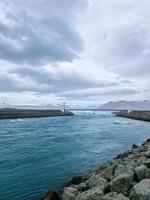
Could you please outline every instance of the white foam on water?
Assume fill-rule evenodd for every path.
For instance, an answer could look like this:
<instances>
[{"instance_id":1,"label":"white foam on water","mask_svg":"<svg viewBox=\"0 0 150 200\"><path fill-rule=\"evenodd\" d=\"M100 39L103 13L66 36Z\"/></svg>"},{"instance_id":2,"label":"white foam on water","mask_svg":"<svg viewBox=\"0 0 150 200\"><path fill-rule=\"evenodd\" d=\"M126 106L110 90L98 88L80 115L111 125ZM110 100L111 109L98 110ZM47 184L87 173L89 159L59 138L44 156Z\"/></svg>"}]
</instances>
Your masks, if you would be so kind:
<instances>
[{"instance_id":1,"label":"white foam on water","mask_svg":"<svg viewBox=\"0 0 150 200\"><path fill-rule=\"evenodd\" d=\"M22 119L17 119L18 123L19 122L25 121Z\"/></svg>"},{"instance_id":2,"label":"white foam on water","mask_svg":"<svg viewBox=\"0 0 150 200\"><path fill-rule=\"evenodd\" d=\"M86 116L104 116L113 115L111 111L101 111L95 110L97 111L87 110L74 110L72 111L74 115L78 115L83 116L81 115Z\"/></svg>"},{"instance_id":3,"label":"white foam on water","mask_svg":"<svg viewBox=\"0 0 150 200\"><path fill-rule=\"evenodd\" d=\"M9 120L9 122L14 123L18 122L15 120Z\"/></svg>"}]
</instances>

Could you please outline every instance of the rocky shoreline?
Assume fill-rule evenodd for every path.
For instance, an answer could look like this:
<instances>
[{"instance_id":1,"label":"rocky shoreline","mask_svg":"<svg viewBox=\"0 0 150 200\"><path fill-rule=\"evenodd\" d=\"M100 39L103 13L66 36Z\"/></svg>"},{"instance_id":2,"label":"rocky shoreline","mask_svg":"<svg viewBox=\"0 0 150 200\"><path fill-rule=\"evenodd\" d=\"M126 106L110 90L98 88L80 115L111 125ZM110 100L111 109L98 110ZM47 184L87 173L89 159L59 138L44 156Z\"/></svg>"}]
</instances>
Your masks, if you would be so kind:
<instances>
[{"instance_id":1,"label":"rocky shoreline","mask_svg":"<svg viewBox=\"0 0 150 200\"><path fill-rule=\"evenodd\" d=\"M61 197L55 192L49 191L43 199L44 200L61 200L59 199L68 200L150 200L150 139L147 139L142 145L138 146L133 143L132 149L123 153L119 155L111 162L92 170L86 178L80 177L74 177L70 182L64 189Z\"/></svg>"},{"instance_id":2,"label":"rocky shoreline","mask_svg":"<svg viewBox=\"0 0 150 200\"><path fill-rule=\"evenodd\" d=\"M121 117L128 118L132 119L145 121L150 122L150 111L144 111L140 110L142 111L132 111L126 112L128 111L113 112L117 115L115 116Z\"/></svg>"},{"instance_id":3,"label":"rocky shoreline","mask_svg":"<svg viewBox=\"0 0 150 200\"><path fill-rule=\"evenodd\" d=\"M10 119L27 118L32 118L47 117L64 116L72 116L73 114L72 112L66 111L64 112L60 110L46 110L30 109L24 109L8 108L2 108L4 109L0 109L0 120L5 119Z\"/></svg>"}]
</instances>

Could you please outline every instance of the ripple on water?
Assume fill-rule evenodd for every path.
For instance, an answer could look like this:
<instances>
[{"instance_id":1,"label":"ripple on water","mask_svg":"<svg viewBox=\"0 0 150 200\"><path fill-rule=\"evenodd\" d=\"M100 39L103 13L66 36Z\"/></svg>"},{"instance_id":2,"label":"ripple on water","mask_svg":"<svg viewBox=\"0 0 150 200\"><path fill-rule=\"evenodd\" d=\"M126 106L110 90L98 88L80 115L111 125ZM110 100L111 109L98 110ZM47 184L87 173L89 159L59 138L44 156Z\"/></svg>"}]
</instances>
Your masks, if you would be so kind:
<instances>
[{"instance_id":1,"label":"ripple on water","mask_svg":"<svg viewBox=\"0 0 150 200\"><path fill-rule=\"evenodd\" d=\"M138 143L142 142L149 137L150 127L149 123L125 119L116 117L110 113L98 112L94 114L89 112L84 113L82 112L77 115L70 117L66 117L26 119L19 121L12 122L9 120L0 121L0 192L0 200L4 200L8 199L15 200L31 200L40 198L49 188L59 190L72 176L84 173L86 169L97 164L105 162L111 159L122 151L131 147L132 143ZM115 124L114 120L119 120L120 124Z\"/></svg>"}]
</instances>

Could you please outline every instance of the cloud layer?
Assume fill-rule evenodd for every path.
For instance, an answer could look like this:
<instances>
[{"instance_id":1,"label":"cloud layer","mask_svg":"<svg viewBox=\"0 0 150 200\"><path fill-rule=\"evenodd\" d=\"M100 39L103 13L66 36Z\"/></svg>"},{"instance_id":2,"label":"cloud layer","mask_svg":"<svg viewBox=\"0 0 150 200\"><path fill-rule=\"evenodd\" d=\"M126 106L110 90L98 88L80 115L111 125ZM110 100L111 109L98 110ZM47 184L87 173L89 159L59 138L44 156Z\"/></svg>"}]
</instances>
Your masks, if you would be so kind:
<instances>
[{"instance_id":1,"label":"cloud layer","mask_svg":"<svg viewBox=\"0 0 150 200\"><path fill-rule=\"evenodd\" d=\"M62 62L66 61L71 62L78 57L78 53L80 53L83 49L83 43L82 39L80 35L68 21L63 18L60 18L56 16L52 16L46 17L43 12L43 16L32 15L30 9L29 12L23 9L23 15L19 10L24 8L24 4L20 9L19 4L20 1L16 1L16 5L18 5L18 11L15 7L14 10L9 10L3 14L3 22L1 19L0 28L0 41L1 39L0 48L0 58L7 61L19 64L23 64L40 65L50 62L58 61ZM28 3L28 0L25 5L31 4L32 2ZM33 7L37 3L33 1ZM43 9L47 7L45 6Z\"/></svg>"},{"instance_id":2,"label":"cloud layer","mask_svg":"<svg viewBox=\"0 0 150 200\"><path fill-rule=\"evenodd\" d=\"M132 0L121 1L117 0L112 1L108 0L104 0L100 1L96 0L38 0L27 0L23 2L20 0L15 0L11 2L7 0L0 0L0 7L1 11L0 16L0 99L4 101L9 101L10 104L15 102L11 99L12 95L16 95L18 100L15 103L35 103L40 99L47 103L51 102L64 100L74 102L95 102L100 103L104 101L119 99L135 100L140 99L150 99L149 85L150 65L150 31L149 20L150 16L149 9L150 4L149 0L138 1ZM23 99L25 94L27 99Z\"/></svg>"}]
</instances>

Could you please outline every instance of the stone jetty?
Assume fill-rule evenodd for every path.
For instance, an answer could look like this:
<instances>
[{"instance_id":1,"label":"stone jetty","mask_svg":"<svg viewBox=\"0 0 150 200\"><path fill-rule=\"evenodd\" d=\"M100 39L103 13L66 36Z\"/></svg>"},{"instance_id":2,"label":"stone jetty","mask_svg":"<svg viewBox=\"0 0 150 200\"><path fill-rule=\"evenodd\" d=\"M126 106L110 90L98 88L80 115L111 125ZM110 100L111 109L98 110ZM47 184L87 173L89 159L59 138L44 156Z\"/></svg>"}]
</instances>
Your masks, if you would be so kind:
<instances>
[{"instance_id":1,"label":"stone jetty","mask_svg":"<svg viewBox=\"0 0 150 200\"><path fill-rule=\"evenodd\" d=\"M64 112L60 110L47 110L31 109L24 109L8 108L2 108L4 109L0 109L0 119L11 119L26 118L30 118L47 117L64 116L72 116L73 114L72 112L66 111Z\"/></svg>"},{"instance_id":2,"label":"stone jetty","mask_svg":"<svg viewBox=\"0 0 150 200\"><path fill-rule=\"evenodd\" d=\"M92 170L86 178L78 177L74 177L70 182L64 189L63 192L62 197L58 197L57 193L50 192L49 198L45 196L44 200L56 200L60 199L67 200L150 200L150 139L147 139L142 145L138 146L134 144L131 150L125 152L119 155L111 162Z\"/></svg>"},{"instance_id":3,"label":"stone jetty","mask_svg":"<svg viewBox=\"0 0 150 200\"><path fill-rule=\"evenodd\" d=\"M144 111L140 110L142 111L125 111L115 112L113 113L117 115L115 116L121 117L128 118L132 119L145 121L150 122L150 111Z\"/></svg>"}]
</instances>

